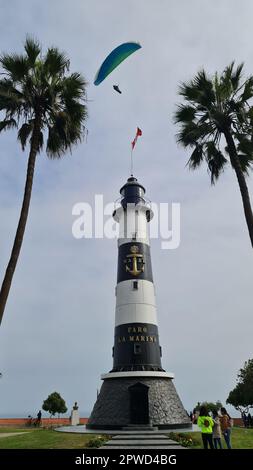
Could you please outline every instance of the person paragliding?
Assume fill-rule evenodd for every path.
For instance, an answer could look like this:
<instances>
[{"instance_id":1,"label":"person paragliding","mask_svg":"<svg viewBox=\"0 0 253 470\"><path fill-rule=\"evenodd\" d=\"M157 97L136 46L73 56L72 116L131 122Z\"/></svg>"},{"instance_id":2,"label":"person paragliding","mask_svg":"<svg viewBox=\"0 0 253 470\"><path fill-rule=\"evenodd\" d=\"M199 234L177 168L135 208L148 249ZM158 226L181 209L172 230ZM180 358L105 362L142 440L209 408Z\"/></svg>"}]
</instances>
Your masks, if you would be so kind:
<instances>
[{"instance_id":1,"label":"person paragliding","mask_svg":"<svg viewBox=\"0 0 253 470\"><path fill-rule=\"evenodd\" d=\"M95 77L94 81L94 85L98 86L117 66L128 57L142 47L141 45L135 42L127 42L129 43L124 43L114 49L106 58L103 62L98 71ZM116 84L112 87L119 93L121 92Z\"/></svg>"},{"instance_id":2,"label":"person paragliding","mask_svg":"<svg viewBox=\"0 0 253 470\"><path fill-rule=\"evenodd\" d=\"M118 92L120 95L122 93L118 86L119 85L113 85L114 90Z\"/></svg>"}]
</instances>

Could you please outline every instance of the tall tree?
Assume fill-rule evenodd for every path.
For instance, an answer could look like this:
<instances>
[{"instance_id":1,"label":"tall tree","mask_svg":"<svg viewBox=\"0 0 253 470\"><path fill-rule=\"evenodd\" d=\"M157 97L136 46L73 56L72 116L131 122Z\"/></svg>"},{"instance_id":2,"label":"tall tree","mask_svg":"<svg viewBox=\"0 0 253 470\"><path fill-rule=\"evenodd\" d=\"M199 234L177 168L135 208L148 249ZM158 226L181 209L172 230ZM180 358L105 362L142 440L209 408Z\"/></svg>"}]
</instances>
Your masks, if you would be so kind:
<instances>
[{"instance_id":1,"label":"tall tree","mask_svg":"<svg viewBox=\"0 0 253 470\"><path fill-rule=\"evenodd\" d=\"M188 83L184 83L180 86L179 93L184 99L184 103L178 106L175 116L175 123L180 124L180 131L177 136L179 143L186 147L193 149L188 162L189 168L195 170L205 161L211 177L211 183L214 184L229 162L236 174L241 194L245 217L251 242L253 247L253 216L250 199L245 177L253 163L253 108L252 104L253 92L253 75L243 81L242 76L243 63L236 68L233 61L220 75L216 74L210 78L203 69Z\"/></svg>"},{"instance_id":2,"label":"tall tree","mask_svg":"<svg viewBox=\"0 0 253 470\"><path fill-rule=\"evenodd\" d=\"M84 78L78 73L69 73L69 59L56 48L51 46L43 56L40 44L31 38L27 38L24 47L25 51L23 55L11 54L5 54L1 56L0 61L2 68L2 77L0 81L0 111L4 114L4 118L0 123L0 131L14 128L18 129L17 136L23 150L29 145L29 153L26 180L21 211L10 259L7 267L0 292L0 325L2 320L13 277L22 245L29 209L32 190L34 172L37 154L45 148L48 158L59 158L67 152L71 151L72 146L81 141L85 131L84 124L87 117L87 111L85 95L86 83Z\"/></svg>"},{"instance_id":3,"label":"tall tree","mask_svg":"<svg viewBox=\"0 0 253 470\"><path fill-rule=\"evenodd\" d=\"M226 402L234 406L237 410L241 411L248 412L250 408L253 408L253 359L249 359L249 360L245 362L243 368L240 369L237 376L237 383L234 389L230 392Z\"/></svg>"},{"instance_id":4,"label":"tall tree","mask_svg":"<svg viewBox=\"0 0 253 470\"><path fill-rule=\"evenodd\" d=\"M66 413L67 409L66 404L64 400L58 392L52 392L43 403L42 408L43 410L48 412L50 413L50 417L54 416L56 413L61 414Z\"/></svg>"},{"instance_id":5,"label":"tall tree","mask_svg":"<svg viewBox=\"0 0 253 470\"><path fill-rule=\"evenodd\" d=\"M194 410L199 411L202 406L204 406L207 408L208 412L212 412L216 411L218 412L222 407L223 406L221 402L219 400L215 402L209 402L205 401L200 403L199 401L196 406L195 405Z\"/></svg>"}]
</instances>

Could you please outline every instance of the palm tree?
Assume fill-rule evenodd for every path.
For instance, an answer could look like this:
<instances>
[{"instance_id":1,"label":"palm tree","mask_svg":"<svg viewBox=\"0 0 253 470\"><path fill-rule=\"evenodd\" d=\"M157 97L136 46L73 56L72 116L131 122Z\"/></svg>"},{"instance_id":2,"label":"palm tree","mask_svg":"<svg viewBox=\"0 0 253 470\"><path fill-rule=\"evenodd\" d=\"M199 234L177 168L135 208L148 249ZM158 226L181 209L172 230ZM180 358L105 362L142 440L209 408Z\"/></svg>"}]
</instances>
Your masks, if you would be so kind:
<instances>
[{"instance_id":1,"label":"palm tree","mask_svg":"<svg viewBox=\"0 0 253 470\"><path fill-rule=\"evenodd\" d=\"M22 245L29 210L35 165L37 155L45 147L46 153L49 158L59 158L67 152L82 139L85 130L84 123L87 117L87 109L85 103L85 93L86 83L83 77L77 73L67 74L69 67L69 59L55 47L49 48L44 56L42 54L41 47L37 41L27 37L24 47L25 51L24 55L6 54L1 56L0 61L3 71L0 81L0 111L5 113L4 118L0 123L0 131L13 128L18 128L17 136L23 150L29 145L29 154L25 187L21 211L13 247L0 292L0 325L3 316L13 277Z\"/></svg>"},{"instance_id":2,"label":"palm tree","mask_svg":"<svg viewBox=\"0 0 253 470\"><path fill-rule=\"evenodd\" d=\"M185 102L178 106L174 119L176 123L180 123L180 131L177 136L178 140L185 148L189 147L193 149L188 162L189 169L195 170L205 161L211 177L211 183L214 184L229 162L236 174L241 194L245 217L251 242L253 247L253 217L250 199L245 177L253 163L253 107L250 103L253 96L253 75L242 81L242 75L243 63L236 68L233 61L219 76L217 72L213 78L208 77L204 70L200 71L189 83L184 83L180 86L179 93L184 98Z\"/></svg>"}]
</instances>

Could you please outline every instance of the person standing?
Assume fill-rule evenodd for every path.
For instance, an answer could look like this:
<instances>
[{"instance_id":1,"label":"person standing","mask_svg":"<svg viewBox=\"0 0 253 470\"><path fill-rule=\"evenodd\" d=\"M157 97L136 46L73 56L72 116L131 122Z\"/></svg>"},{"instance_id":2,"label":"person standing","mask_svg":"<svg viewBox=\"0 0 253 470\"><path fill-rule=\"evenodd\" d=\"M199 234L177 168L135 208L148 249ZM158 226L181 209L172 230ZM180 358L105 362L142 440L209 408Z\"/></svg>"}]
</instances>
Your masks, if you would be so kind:
<instances>
[{"instance_id":1,"label":"person standing","mask_svg":"<svg viewBox=\"0 0 253 470\"><path fill-rule=\"evenodd\" d=\"M39 426L41 425L41 420L42 414L40 409L37 415L37 418L36 425Z\"/></svg>"},{"instance_id":2,"label":"person standing","mask_svg":"<svg viewBox=\"0 0 253 470\"><path fill-rule=\"evenodd\" d=\"M232 448L231 443L231 431L232 419L225 408L223 406L221 409L221 415L222 415L220 419L221 429L223 435L228 449L230 449Z\"/></svg>"},{"instance_id":3,"label":"person standing","mask_svg":"<svg viewBox=\"0 0 253 470\"><path fill-rule=\"evenodd\" d=\"M243 410L242 414L242 418L245 429L247 426L247 417L245 412Z\"/></svg>"},{"instance_id":4,"label":"person standing","mask_svg":"<svg viewBox=\"0 0 253 470\"><path fill-rule=\"evenodd\" d=\"M199 411L198 409L194 409L193 412L193 424L197 424L197 422L199 415Z\"/></svg>"},{"instance_id":5,"label":"person standing","mask_svg":"<svg viewBox=\"0 0 253 470\"><path fill-rule=\"evenodd\" d=\"M214 423L213 419L209 416L206 406L201 406L197 423L201 430L202 436L203 445L204 449L208 449L208 444L210 449L214 449L213 440L213 429Z\"/></svg>"},{"instance_id":6,"label":"person standing","mask_svg":"<svg viewBox=\"0 0 253 470\"><path fill-rule=\"evenodd\" d=\"M222 444L221 439L222 435L221 430L220 417L217 411L215 410L213 413L213 419L214 423L213 432L213 438L214 448L217 449L219 448L222 449Z\"/></svg>"}]
</instances>

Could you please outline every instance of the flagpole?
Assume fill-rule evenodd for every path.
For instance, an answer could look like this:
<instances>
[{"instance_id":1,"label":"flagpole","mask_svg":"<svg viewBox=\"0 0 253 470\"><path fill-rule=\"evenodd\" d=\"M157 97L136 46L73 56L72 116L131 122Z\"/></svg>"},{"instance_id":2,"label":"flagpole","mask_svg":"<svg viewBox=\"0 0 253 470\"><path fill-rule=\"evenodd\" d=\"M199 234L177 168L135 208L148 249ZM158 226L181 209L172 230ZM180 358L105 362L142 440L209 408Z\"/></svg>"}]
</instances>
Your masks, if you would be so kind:
<instances>
[{"instance_id":1,"label":"flagpole","mask_svg":"<svg viewBox=\"0 0 253 470\"><path fill-rule=\"evenodd\" d=\"M140 128L138 126L137 129L136 134L134 139L131 143L131 176L133 176L133 151L139 135L140 137L142 134L142 132Z\"/></svg>"}]
</instances>

